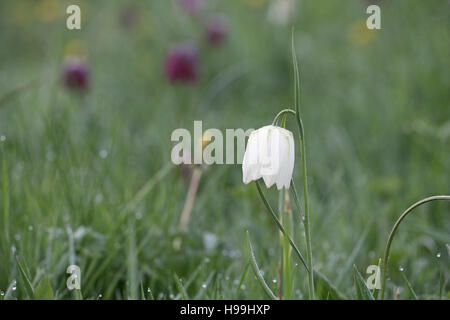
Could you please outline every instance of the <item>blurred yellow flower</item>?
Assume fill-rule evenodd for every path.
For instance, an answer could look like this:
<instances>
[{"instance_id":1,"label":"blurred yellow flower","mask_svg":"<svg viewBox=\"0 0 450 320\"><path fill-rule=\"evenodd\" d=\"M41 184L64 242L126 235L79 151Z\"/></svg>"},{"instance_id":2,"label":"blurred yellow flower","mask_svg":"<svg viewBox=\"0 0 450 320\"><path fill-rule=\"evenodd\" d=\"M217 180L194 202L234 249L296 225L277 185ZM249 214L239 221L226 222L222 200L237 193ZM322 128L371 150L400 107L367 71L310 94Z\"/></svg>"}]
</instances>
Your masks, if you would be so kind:
<instances>
[{"instance_id":1,"label":"blurred yellow flower","mask_svg":"<svg viewBox=\"0 0 450 320\"><path fill-rule=\"evenodd\" d=\"M375 40L375 30L369 30L366 25L366 21L364 20L357 20L357 21L350 25L350 26L347 33L349 39L351 43L357 46L363 46L367 45L371 43Z\"/></svg>"},{"instance_id":2,"label":"blurred yellow flower","mask_svg":"<svg viewBox=\"0 0 450 320\"><path fill-rule=\"evenodd\" d=\"M64 56L68 57L69 56L77 56L81 58L87 58L87 50L86 46L84 42L80 40L72 40L68 42L64 48Z\"/></svg>"},{"instance_id":3,"label":"blurred yellow flower","mask_svg":"<svg viewBox=\"0 0 450 320\"><path fill-rule=\"evenodd\" d=\"M201 143L202 147L202 151L203 150L207 147L206 146L210 144L212 139L212 135L207 131L202 135Z\"/></svg>"},{"instance_id":4,"label":"blurred yellow flower","mask_svg":"<svg viewBox=\"0 0 450 320\"><path fill-rule=\"evenodd\" d=\"M59 1L57 0L42 0L35 6L34 11L35 15L39 21L46 22L51 22L60 17L65 13L65 9L61 6Z\"/></svg>"}]
</instances>

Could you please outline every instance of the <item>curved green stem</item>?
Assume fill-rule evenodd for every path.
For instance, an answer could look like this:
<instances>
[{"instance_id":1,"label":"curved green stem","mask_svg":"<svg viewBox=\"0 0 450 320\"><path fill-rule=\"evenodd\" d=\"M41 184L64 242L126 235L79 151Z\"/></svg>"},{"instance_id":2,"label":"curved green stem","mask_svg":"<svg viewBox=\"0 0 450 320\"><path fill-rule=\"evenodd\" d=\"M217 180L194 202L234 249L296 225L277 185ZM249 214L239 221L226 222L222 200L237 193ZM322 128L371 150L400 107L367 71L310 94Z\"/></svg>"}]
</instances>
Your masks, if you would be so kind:
<instances>
[{"instance_id":1,"label":"curved green stem","mask_svg":"<svg viewBox=\"0 0 450 320\"><path fill-rule=\"evenodd\" d=\"M290 109L284 109L280 111L275 117L273 121L272 125L276 125L276 124L278 120L281 116L289 113L294 115L297 113L294 110Z\"/></svg>"},{"instance_id":2,"label":"curved green stem","mask_svg":"<svg viewBox=\"0 0 450 320\"><path fill-rule=\"evenodd\" d=\"M304 135L304 127L300 116L299 99L300 86L299 83L299 75L297 59L294 46L294 31L292 28L292 34L291 45L294 74L294 91L296 120L299 131L300 148L301 156L303 180L304 207L305 217L304 221L305 227L305 233L307 252L308 269L313 271L313 265L312 250L311 239L310 224L308 195L307 178L306 155L306 149ZM310 272L308 280L309 298L313 300L314 298L314 272Z\"/></svg>"},{"instance_id":3,"label":"curved green stem","mask_svg":"<svg viewBox=\"0 0 450 320\"><path fill-rule=\"evenodd\" d=\"M402 221L412 210L421 205L431 201L440 200L450 200L450 195L440 195L436 196L432 196L421 200L415 203L405 210L401 216L399 217L389 235L387 243L385 248L383 261L382 264L382 277L380 295L380 299L383 300L384 296L388 265L388 261L390 250L391 244L394 236L399 226Z\"/></svg>"},{"instance_id":4,"label":"curved green stem","mask_svg":"<svg viewBox=\"0 0 450 320\"><path fill-rule=\"evenodd\" d=\"M302 255L290 236L285 230L269 203L263 193L261 188L260 183L257 179L255 182L257 187L258 192L267 210L271 215L273 219L284 236L288 238L289 242L296 253L301 262L309 273L311 273L310 270L307 265Z\"/></svg>"}]
</instances>

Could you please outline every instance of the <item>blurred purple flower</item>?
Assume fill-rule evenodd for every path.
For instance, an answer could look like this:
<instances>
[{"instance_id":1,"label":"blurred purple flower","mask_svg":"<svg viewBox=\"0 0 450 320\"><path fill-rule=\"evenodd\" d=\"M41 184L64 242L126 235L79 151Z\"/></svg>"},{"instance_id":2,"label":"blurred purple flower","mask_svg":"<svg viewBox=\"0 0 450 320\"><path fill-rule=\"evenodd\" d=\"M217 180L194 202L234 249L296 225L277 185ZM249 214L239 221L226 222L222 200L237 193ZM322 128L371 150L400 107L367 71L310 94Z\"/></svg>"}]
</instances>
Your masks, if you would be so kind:
<instances>
[{"instance_id":1,"label":"blurred purple flower","mask_svg":"<svg viewBox=\"0 0 450 320\"><path fill-rule=\"evenodd\" d=\"M205 1L203 0L178 0L179 3L184 10L190 14L196 14L200 12L204 9L205 5Z\"/></svg>"},{"instance_id":2,"label":"blurred purple flower","mask_svg":"<svg viewBox=\"0 0 450 320\"><path fill-rule=\"evenodd\" d=\"M168 53L166 57L165 66L165 73L170 82L174 83L177 82L189 83L196 82L198 78L198 56L196 48L190 44L183 43L173 46Z\"/></svg>"},{"instance_id":3,"label":"blurred purple flower","mask_svg":"<svg viewBox=\"0 0 450 320\"><path fill-rule=\"evenodd\" d=\"M228 33L228 27L225 18L222 16L215 16L211 18L210 18L207 24L206 29L206 38L209 44L213 46L218 46L222 44L227 37Z\"/></svg>"},{"instance_id":4,"label":"blurred purple flower","mask_svg":"<svg viewBox=\"0 0 450 320\"><path fill-rule=\"evenodd\" d=\"M64 84L69 90L85 91L89 88L89 68L85 60L81 59L77 57L68 57L65 61L63 65L63 73L62 75Z\"/></svg>"}]
</instances>

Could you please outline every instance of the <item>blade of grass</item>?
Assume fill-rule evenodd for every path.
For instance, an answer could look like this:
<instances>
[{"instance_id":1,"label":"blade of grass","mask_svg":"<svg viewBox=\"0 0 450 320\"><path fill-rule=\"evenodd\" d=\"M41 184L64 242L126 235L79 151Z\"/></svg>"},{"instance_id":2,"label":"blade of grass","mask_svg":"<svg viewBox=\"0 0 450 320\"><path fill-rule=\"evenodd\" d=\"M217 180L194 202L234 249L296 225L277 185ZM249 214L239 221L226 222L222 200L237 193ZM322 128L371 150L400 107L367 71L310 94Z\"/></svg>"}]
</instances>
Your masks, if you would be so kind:
<instances>
[{"instance_id":1,"label":"blade of grass","mask_svg":"<svg viewBox=\"0 0 450 320\"><path fill-rule=\"evenodd\" d=\"M3 300L16 300L16 298L14 295L14 294L17 290L17 284L16 280L12 280L10 284L7 289L3 298Z\"/></svg>"},{"instance_id":2,"label":"blade of grass","mask_svg":"<svg viewBox=\"0 0 450 320\"><path fill-rule=\"evenodd\" d=\"M346 300L349 298L341 292L336 286L332 284L330 280L324 275L320 272L316 270L314 270L314 276L315 286L320 287L324 287L327 292L327 296L329 295L332 299L339 300Z\"/></svg>"},{"instance_id":3,"label":"blade of grass","mask_svg":"<svg viewBox=\"0 0 450 320\"><path fill-rule=\"evenodd\" d=\"M298 128L300 147L302 170L303 191L304 201L304 208L305 216L304 220L305 230L305 238L306 242L308 270L312 270L308 274L308 280L309 298L314 301L314 272L312 272L313 268L312 247L312 243L310 228L309 204L308 195L307 169L306 162L306 150L304 128L300 114L300 105L299 101L300 89L300 81L297 58L295 51L294 40L294 29L292 29L291 44L292 57L294 72L294 91L296 118Z\"/></svg>"},{"instance_id":4,"label":"blade of grass","mask_svg":"<svg viewBox=\"0 0 450 320\"><path fill-rule=\"evenodd\" d=\"M439 277L439 299L442 300L444 286L443 273L443 267L440 261L440 256L438 257L439 263L439 270L440 268Z\"/></svg>"},{"instance_id":5,"label":"blade of grass","mask_svg":"<svg viewBox=\"0 0 450 320\"><path fill-rule=\"evenodd\" d=\"M238 285L236 289L235 296L238 297L241 290L241 288L246 277L250 263L247 263L245 266L242 274Z\"/></svg>"},{"instance_id":6,"label":"blade of grass","mask_svg":"<svg viewBox=\"0 0 450 320\"><path fill-rule=\"evenodd\" d=\"M32 298L34 294L34 290L31 279L30 278L28 270L25 264L24 263L23 259L21 259L16 255L15 254L15 259L17 266L19 270L20 278L22 281L17 282L18 288L19 288L25 293L28 298Z\"/></svg>"},{"instance_id":7,"label":"blade of grass","mask_svg":"<svg viewBox=\"0 0 450 320\"><path fill-rule=\"evenodd\" d=\"M265 281L260 270L256 261L256 259L250 239L248 230L246 233L247 237L247 241L250 255L250 259L254 273L265 292L268 296L269 297L274 300L278 300L278 299L271 290Z\"/></svg>"},{"instance_id":8,"label":"blade of grass","mask_svg":"<svg viewBox=\"0 0 450 320\"><path fill-rule=\"evenodd\" d=\"M130 300L138 300L138 289L137 285L138 281L137 276L137 259L136 244L134 223L133 216L130 216L129 221L127 238L128 238L127 263L127 276L129 292L128 292Z\"/></svg>"},{"instance_id":9,"label":"blade of grass","mask_svg":"<svg viewBox=\"0 0 450 320\"><path fill-rule=\"evenodd\" d=\"M189 300L189 298L186 291L185 290L181 281L177 274L174 271L174 275L175 283L179 292L180 293L183 300Z\"/></svg>"},{"instance_id":10,"label":"blade of grass","mask_svg":"<svg viewBox=\"0 0 450 320\"><path fill-rule=\"evenodd\" d=\"M143 284L141 280L140 284L140 288L141 300L146 300L145 293L144 294Z\"/></svg>"},{"instance_id":11,"label":"blade of grass","mask_svg":"<svg viewBox=\"0 0 450 320\"><path fill-rule=\"evenodd\" d=\"M3 157L2 166L2 191L3 217L3 221L4 233L6 242L6 246L8 246L10 240L9 225L9 196L7 170L7 166L5 157Z\"/></svg>"},{"instance_id":12,"label":"blade of grass","mask_svg":"<svg viewBox=\"0 0 450 320\"><path fill-rule=\"evenodd\" d=\"M54 298L54 293L52 288L51 283L48 277L44 276L39 282L34 293L33 298L33 299L38 300L53 300Z\"/></svg>"},{"instance_id":13,"label":"blade of grass","mask_svg":"<svg viewBox=\"0 0 450 320\"><path fill-rule=\"evenodd\" d=\"M418 300L417 296L411 284L404 273L404 272L402 269L400 272L403 278L410 293L414 300Z\"/></svg>"},{"instance_id":14,"label":"blade of grass","mask_svg":"<svg viewBox=\"0 0 450 320\"><path fill-rule=\"evenodd\" d=\"M354 282L356 293L357 298L360 300L375 300L372 294L368 288L363 277L361 275L357 269L356 265L353 265L354 275Z\"/></svg>"}]
</instances>

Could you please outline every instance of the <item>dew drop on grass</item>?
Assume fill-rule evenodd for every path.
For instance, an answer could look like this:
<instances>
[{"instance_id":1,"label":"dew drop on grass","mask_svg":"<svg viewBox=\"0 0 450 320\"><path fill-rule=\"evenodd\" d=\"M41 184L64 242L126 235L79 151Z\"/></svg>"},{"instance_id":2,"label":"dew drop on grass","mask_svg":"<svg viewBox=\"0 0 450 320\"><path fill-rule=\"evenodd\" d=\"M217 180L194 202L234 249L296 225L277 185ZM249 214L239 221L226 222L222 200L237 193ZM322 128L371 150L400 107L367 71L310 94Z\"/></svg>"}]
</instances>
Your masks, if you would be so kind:
<instances>
[{"instance_id":1,"label":"dew drop on grass","mask_svg":"<svg viewBox=\"0 0 450 320\"><path fill-rule=\"evenodd\" d=\"M53 151L49 150L48 152L47 150L46 157L47 161L54 161L55 159L55 155Z\"/></svg>"},{"instance_id":2,"label":"dew drop on grass","mask_svg":"<svg viewBox=\"0 0 450 320\"><path fill-rule=\"evenodd\" d=\"M241 290L245 290L246 288L245 284L242 284L241 286Z\"/></svg>"},{"instance_id":3,"label":"dew drop on grass","mask_svg":"<svg viewBox=\"0 0 450 320\"><path fill-rule=\"evenodd\" d=\"M103 149L99 151L99 154L100 158L104 159L108 156L108 152L105 150Z\"/></svg>"},{"instance_id":4,"label":"dew drop on grass","mask_svg":"<svg viewBox=\"0 0 450 320\"><path fill-rule=\"evenodd\" d=\"M275 279L272 280L273 283L277 283L277 280Z\"/></svg>"},{"instance_id":5,"label":"dew drop on grass","mask_svg":"<svg viewBox=\"0 0 450 320\"><path fill-rule=\"evenodd\" d=\"M206 283L203 283L202 286L203 290L204 289L207 287Z\"/></svg>"},{"instance_id":6,"label":"dew drop on grass","mask_svg":"<svg viewBox=\"0 0 450 320\"><path fill-rule=\"evenodd\" d=\"M399 269L400 272L403 272L404 270L403 266L402 268L401 266Z\"/></svg>"},{"instance_id":7,"label":"dew drop on grass","mask_svg":"<svg viewBox=\"0 0 450 320\"><path fill-rule=\"evenodd\" d=\"M148 286L147 291L149 294L151 291L151 290Z\"/></svg>"},{"instance_id":8,"label":"dew drop on grass","mask_svg":"<svg viewBox=\"0 0 450 320\"><path fill-rule=\"evenodd\" d=\"M440 258L441 257L441 253L439 251L436 255L437 258Z\"/></svg>"},{"instance_id":9,"label":"dew drop on grass","mask_svg":"<svg viewBox=\"0 0 450 320\"><path fill-rule=\"evenodd\" d=\"M100 193L96 194L96 195L94 200L95 204L100 204L103 200L103 195Z\"/></svg>"},{"instance_id":10,"label":"dew drop on grass","mask_svg":"<svg viewBox=\"0 0 450 320\"><path fill-rule=\"evenodd\" d=\"M97 298L97 300L102 298L102 294L99 294Z\"/></svg>"},{"instance_id":11,"label":"dew drop on grass","mask_svg":"<svg viewBox=\"0 0 450 320\"><path fill-rule=\"evenodd\" d=\"M5 135L1 135L0 137L0 141L2 141L2 142L6 140L6 136Z\"/></svg>"}]
</instances>

